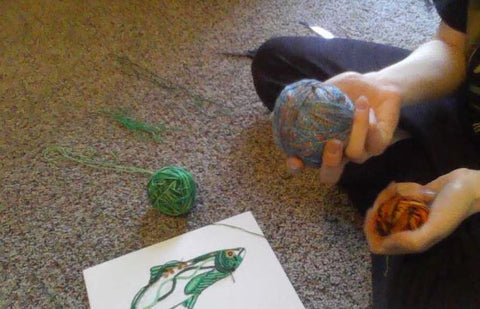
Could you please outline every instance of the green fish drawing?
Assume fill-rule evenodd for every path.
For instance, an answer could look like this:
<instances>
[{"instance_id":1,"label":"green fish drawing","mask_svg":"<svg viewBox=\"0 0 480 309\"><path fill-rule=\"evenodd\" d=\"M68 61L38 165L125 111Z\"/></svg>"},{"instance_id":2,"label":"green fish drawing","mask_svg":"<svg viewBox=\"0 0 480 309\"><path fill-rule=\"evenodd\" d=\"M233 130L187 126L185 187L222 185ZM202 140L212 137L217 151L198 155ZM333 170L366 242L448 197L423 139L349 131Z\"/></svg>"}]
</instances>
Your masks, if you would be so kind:
<instances>
[{"instance_id":1,"label":"green fish drawing","mask_svg":"<svg viewBox=\"0 0 480 309\"><path fill-rule=\"evenodd\" d=\"M215 283L225 278L233 273L239 266L242 262L246 252L244 248L235 248L215 251L199 256L187 261L171 261L161 265L155 266L150 269L150 279L147 285L140 289L132 300L131 309L137 309L141 308L146 309L154 308L158 305L159 307L172 309L180 307L192 309L203 291ZM184 284L183 293L174 293L179 290L182 283Z\"/></svg>"}]
</instances>

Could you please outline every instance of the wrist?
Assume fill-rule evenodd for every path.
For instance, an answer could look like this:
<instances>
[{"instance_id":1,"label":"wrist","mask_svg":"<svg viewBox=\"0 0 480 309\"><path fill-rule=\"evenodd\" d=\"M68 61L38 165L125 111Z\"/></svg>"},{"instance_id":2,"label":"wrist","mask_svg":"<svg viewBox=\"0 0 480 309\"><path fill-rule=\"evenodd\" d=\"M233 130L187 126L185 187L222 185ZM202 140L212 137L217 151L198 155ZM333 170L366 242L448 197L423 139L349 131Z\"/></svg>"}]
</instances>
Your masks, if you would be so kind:
<instances>
[{"instance_id":1,"label":"wrist","mask_svg":"<svg viewBox=\"0 0 480 309\"><path fill-rule=\"evenodd\" d=\"M473 212L476 213L480 213L480 170L472 170L472 173L470 183L474 195L473 206Z\"/></svg>"},{"instance_id":2,"label":"wrist","mask_svg":"<svg viewBox=\"0 0 480 309\"><path fill-rule=\"evenodd\" d=\"M472 215L476 213L480 212L480 171L464 168L460 168L453 172L454 178L453 178L456 183L463 188L464 197L470 201L471 201L470 207L470 211L469 215Z\"/></svg>"},{"instance_id":3,"label":"wrist","mask_svg":"<svg viewBox=\"0 0 480 309\"><path fill-rule=\"evenodd\" d=\"M407 97L405 93L402 89L401 84L393 79L391 77L388 73L383 70L371 72L365 74L365 77L369 79L373 83L382 89L391 93L391 95L397 96L403 104Z\"/></svg>"}]
</instances>

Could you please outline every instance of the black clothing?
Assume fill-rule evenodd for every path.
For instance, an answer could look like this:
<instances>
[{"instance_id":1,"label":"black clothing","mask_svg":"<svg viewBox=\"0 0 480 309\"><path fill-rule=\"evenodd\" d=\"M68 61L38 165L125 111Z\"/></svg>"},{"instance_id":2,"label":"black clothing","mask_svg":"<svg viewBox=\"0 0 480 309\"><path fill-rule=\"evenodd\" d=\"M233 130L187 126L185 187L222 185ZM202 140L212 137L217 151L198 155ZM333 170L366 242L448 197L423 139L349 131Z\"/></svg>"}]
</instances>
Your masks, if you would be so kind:
<instances>
[{"instance_id":1,"label":"black clothing","mask_svg":"<svg viewBox=\"0 0 480 309\"><path fill-rule=\"evenodd\" d=\"M467 44L468 58L467 81L468 85L467 89L468 97L469 122L475 135L475 141L480 144L480 0L435 0L434 2L438 12L444 22L452 28L467 34L468 42Z\"/></svg>"},{"instance_id":2,"label":"black clothing","mask_svg":"<svg viewBox=\"0 0 480 309\"><path fill-rule=\"evenodd\" d=\"M433 1L438 13L443 21L452 28L461 32L466 32L467 24L467 20L468 0L435 0Z\"/></svg>"}]
</instances>

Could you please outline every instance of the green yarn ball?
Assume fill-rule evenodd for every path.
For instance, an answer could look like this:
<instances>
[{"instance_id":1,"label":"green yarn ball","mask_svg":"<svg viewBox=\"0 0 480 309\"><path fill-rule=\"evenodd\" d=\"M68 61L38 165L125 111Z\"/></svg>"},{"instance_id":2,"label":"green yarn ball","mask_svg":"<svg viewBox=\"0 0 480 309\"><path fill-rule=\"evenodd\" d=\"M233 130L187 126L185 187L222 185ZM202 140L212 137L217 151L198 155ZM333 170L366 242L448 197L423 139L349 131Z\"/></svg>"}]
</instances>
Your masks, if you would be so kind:
<instances>
[{"instance_id":1,"label":"green yarn ball","mask_svg":"<svg viewBox=\"0 0 480 309\"><path fill-rule=\"evenodd\" d=\"M150 179L147 186L147 194L150 202L154 208L165 214L172 216L178 216L189 212L192 208L195 201L196 185L191 174L180 167L172 166L167 166L155 172Z\"/></svg>"}]
</instances>

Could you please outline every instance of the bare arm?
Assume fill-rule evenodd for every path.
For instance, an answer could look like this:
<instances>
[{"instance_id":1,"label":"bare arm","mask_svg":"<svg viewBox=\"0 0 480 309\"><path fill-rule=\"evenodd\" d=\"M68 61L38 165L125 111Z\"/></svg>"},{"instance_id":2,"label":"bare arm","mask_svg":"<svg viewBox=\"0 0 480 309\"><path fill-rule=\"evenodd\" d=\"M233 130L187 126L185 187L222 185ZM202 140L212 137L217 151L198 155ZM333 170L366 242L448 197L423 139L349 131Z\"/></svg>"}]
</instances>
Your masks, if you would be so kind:
<instances>
[{"instance_id":1,"label":"bare arm","mask_svg":"<svg viewBox=\"0 0 480 309\"><path fill-rule=\"evenodd\" d=\"M442 22L439 27L436 35L434 39L424 44L417 49L409 56L403 60L380 71L367 74L381 83L395 87L399 92L403 104L410 104L441 97L452 93L461 83L465 79L466 65L466 57L465 53L466 41L466 35L451 28Z\"/></svg>"}]
</instances>

